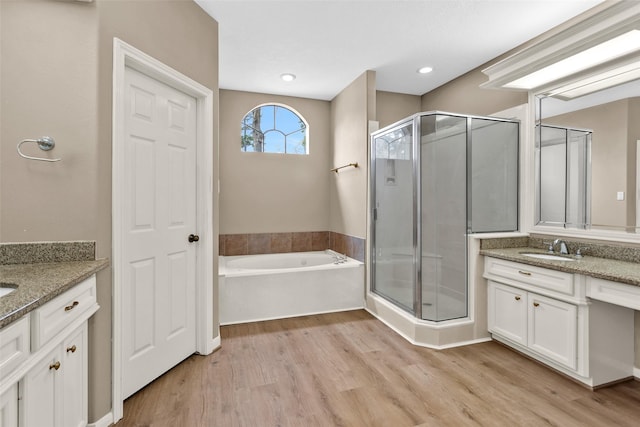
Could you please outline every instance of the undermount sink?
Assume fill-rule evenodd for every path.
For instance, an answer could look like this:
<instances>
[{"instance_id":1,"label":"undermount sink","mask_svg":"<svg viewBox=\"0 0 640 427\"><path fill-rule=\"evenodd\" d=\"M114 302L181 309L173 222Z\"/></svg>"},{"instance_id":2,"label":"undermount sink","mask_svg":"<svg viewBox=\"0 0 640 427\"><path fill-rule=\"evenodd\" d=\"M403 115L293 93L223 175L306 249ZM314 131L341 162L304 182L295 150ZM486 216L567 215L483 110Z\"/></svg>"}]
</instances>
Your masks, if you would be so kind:
<instances>
[{"instance_id":1,"label":"undermount sink","mask_svg":"<svg viewBox=\"0 0 640 427\"><path fill-rule=\"evenodd\" d=\"M523 256L532 258L548 260L559 261L575 261L574 259L552 254L530 253L521 253Z\"/></svg>"},{"instance_id":2,"label":"undermount sink","mask_svg":"<svg viewBox=\"0 0 640 427\"><path fill-rule=\"evenodd\" d=\"M10 283L8 283L0 282L0 297L6 296L7 295L11 293L17 289L17 285Z\"/></svg>"}]
</instances>

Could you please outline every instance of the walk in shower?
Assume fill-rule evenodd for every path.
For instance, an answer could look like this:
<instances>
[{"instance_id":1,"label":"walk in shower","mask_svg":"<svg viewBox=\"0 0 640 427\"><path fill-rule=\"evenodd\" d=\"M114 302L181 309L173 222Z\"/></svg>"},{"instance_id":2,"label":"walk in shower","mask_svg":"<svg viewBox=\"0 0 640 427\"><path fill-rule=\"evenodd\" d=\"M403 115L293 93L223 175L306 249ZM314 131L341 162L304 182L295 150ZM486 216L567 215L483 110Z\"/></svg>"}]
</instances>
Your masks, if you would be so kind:
<instances>
[{"instance_id":1,"label":"walk in shower","mask_svg":"<svg viewBox=\"0 0 640 427\"><path fill-rule=\"evenodd\" d=\"M519 121L439 112L420 113L373 133L371 139L371 248L371 291L420 319L438 322L468 317L468 262L467 239L469 233L513 231L518 229L518 165Z\"/></svg>"}]
</instances>

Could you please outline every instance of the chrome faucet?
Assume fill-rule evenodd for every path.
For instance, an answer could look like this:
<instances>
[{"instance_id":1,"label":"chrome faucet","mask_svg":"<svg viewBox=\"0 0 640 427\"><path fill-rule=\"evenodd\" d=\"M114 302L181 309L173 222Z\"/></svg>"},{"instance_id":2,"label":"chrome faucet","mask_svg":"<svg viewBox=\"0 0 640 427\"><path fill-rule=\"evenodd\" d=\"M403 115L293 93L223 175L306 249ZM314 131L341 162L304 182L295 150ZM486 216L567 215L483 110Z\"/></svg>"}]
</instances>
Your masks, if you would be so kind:
<instances>
[{"instance_id":1,"label":"chrome faucet","mask_svg":"<svg viewBox=\"0 0 640 427\"><path fill-rule=\"evenodd\" d=\"M553 245L554 250L559 244L559 253L562 254L569 254L569 252L565 241L558 238L554 240Z\"/></svg>"},{"instance_id":2,"label":"chrome faucet","mask_svg":"<svg viewBox=\"0 0 640 427\"><path fill-rule=\"evenodd\" d=\"M335 252L332 254L334 259L334 264L340 264L345 263L349 260L348 259L346 255L347 254L343 255Z\"/></svg>"}]
</instances>

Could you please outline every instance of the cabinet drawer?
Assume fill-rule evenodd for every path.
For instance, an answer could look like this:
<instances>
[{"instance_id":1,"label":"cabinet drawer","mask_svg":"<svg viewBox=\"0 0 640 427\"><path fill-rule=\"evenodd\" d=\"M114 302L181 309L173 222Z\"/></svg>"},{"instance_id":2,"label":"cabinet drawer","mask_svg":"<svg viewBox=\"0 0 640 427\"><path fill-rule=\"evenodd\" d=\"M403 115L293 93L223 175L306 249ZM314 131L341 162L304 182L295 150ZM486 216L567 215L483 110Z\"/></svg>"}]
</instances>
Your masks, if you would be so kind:
<instances>
[{"instance_id":1,"label":"cabinet drawer","mask_svg":"<svg viewBox=\"0 0 640 427\"><path fill-rule=\"evenodd\" d=\"M640 310L640 287L592 277L586 277L587 289L587 296L593 299L629 308L636 310Z\"/></svg>"},{"instance_id":2,"label":"cabinet drawer","mask_svg":"<svg viewBox=\"0 0 640 427\"><path fill-rule=\"evenodd\" d=\"M0 331L0 379L4 378L23 362L27 359L30 353L29 344L29 316L25 316L14 322Z\"/></svg>"},{"instance_id":3,"label":"cabinet drawer","mask_svg":"<svg viewBox=\"0 0 640 427\"><path fill-rule=\"evenodd\" d=\"M513 280L540 288L542 288L568 295L574 295L574 279L573 274L529 265L490 257L485 257L485 273Z\"/></svg>"},{"instance_id":4,"label":"cabinet drawer","mask_svg":"<svg viewBox=\"0 0 640 427\"><path fill-rule=\"evenodd\" d=\"M32 327L31 340L32 350L36 350L45 343L68 326L72 322L81 317L90 309L96 306L96 280L94 275L50 301L41 307L32 312Z\"/></svg>"}]
</instances>

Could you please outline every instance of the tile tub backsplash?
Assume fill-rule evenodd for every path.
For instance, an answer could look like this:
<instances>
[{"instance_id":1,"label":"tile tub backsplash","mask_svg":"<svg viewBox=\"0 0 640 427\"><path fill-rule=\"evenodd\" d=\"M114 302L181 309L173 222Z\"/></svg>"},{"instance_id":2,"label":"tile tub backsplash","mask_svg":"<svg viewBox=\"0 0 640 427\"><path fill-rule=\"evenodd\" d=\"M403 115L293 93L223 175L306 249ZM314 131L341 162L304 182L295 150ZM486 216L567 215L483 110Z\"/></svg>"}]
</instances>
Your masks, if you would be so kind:
<instances>
[{"instance_id":1,"label":"tile tub backsplash","mask_svg":"<svg viewBox=\"0 0 640 427\"><path fill-rule=\"evenodd\" d=\"M364 255L365 239L327 231L319 232L264 233L254 234L220 234L219 239L219 253L226 256L297 252L318 251L330 249L360 261L364 261Z\"/></svg>"}]
</instances>

